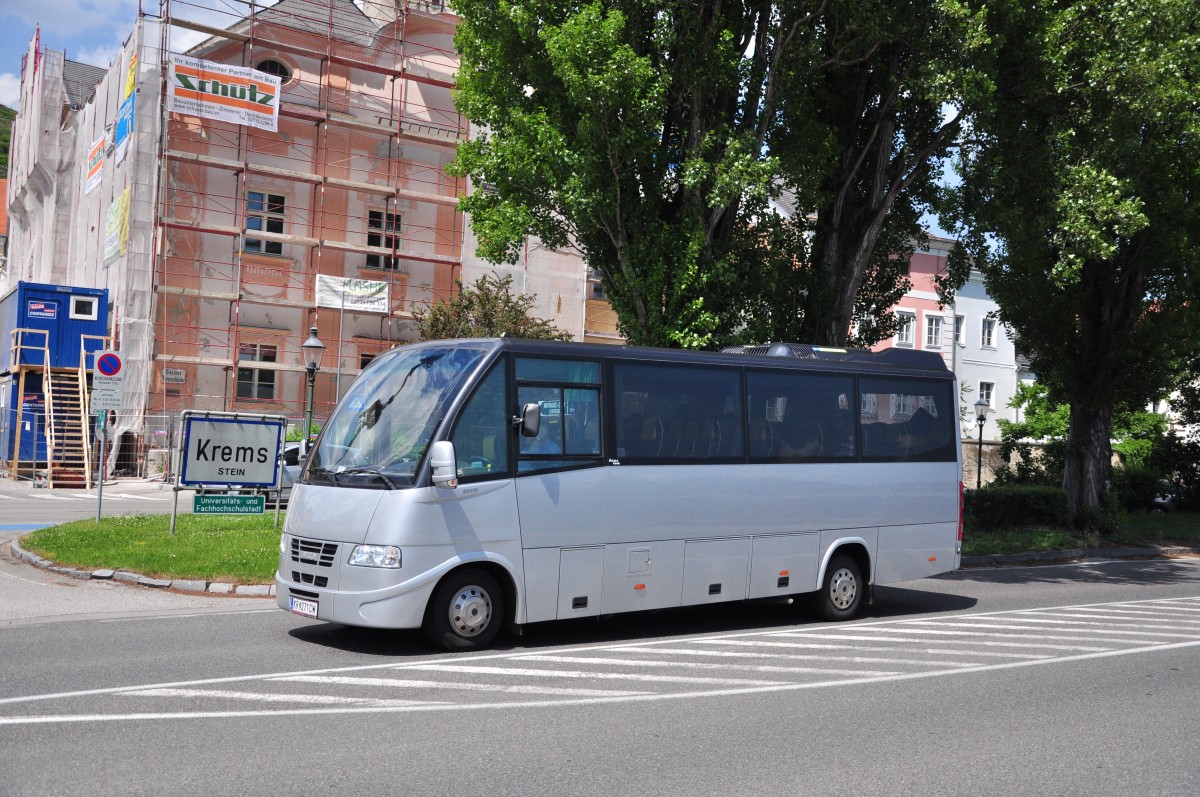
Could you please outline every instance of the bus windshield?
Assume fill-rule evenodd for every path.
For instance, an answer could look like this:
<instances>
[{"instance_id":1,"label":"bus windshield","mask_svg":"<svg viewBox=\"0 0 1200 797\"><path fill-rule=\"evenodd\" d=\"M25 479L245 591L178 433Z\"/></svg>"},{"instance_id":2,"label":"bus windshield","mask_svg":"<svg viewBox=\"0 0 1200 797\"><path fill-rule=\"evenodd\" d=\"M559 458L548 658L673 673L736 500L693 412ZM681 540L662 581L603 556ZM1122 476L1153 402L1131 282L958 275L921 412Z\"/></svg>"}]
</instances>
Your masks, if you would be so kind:
<instances>
[{"instance_id":1,"label":"bus windshield","mask_svg":"<svg viewBox=\"0 0 1200 797\"><path fill-rule=\"evenodd\" d=\"M339 403L321 435L307 466L305 479L312 483L380 489L392 489L413 484L417 468L444 413L448 402L455 394L461 382L484 355L484 349L459 345L451 347L424 347L400 350L376 363L362 374Z\"/></svg>"}]
</instances>

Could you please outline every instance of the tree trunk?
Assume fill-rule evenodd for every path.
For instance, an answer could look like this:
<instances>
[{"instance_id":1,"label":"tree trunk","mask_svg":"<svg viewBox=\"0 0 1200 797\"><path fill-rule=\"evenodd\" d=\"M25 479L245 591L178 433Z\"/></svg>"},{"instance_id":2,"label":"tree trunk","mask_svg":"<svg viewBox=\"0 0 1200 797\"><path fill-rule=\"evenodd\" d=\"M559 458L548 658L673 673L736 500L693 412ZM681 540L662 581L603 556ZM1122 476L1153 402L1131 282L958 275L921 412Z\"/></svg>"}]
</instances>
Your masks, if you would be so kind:
<instances>
[{"instance_id":1,"label":"tree trunk","mask_svg":"<svg viewBox=\"0 0 1200 797\"><path fill-rule=\"evenodd\" d=\"M1062 487L1066 493L1070 518L1074 525L1092 527L1098 521L1101 508L1101 497L1106 493L1112 472L1111 457L1112 406L1092 407L1073 405L1071 409L1066 460Z\"/></svg>"}]
</instances>

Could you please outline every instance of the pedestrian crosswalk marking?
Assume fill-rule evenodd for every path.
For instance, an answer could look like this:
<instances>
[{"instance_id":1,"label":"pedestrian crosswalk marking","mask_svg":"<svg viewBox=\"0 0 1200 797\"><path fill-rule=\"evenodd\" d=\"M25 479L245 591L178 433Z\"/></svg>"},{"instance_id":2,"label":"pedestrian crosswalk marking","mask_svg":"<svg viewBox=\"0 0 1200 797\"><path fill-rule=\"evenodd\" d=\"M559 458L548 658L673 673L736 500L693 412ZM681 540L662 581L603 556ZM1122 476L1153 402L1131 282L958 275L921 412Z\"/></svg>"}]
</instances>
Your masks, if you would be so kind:
<instances>
[{"instance_id":1,"label":"pedestrian crosswalk marking","mask_svg":"<svg viewBox=\"0 0 1200 797\"><path fill-rule=\"evenodd\" d=\"M72 698L71 707L86 698L96 702L95 710L85 713L0 716L0 725L361 713L504 709L713 697L830 688L952 676L1200 647L1200 629L1179 621L1179 609L1200 609L1200 597L1157 602L1145 601L1086 606L1121 617L1119 630L1104 622L1074 617L1083 606L871 621L839 626L822 625L607 644L552 650L524 650L300 672L263 674L0 699L0 706ZM1147 614L1143 628L1127 612L1130 608ZM256 702L272 708L227 708Z\"/></svg>"}]
</instances>

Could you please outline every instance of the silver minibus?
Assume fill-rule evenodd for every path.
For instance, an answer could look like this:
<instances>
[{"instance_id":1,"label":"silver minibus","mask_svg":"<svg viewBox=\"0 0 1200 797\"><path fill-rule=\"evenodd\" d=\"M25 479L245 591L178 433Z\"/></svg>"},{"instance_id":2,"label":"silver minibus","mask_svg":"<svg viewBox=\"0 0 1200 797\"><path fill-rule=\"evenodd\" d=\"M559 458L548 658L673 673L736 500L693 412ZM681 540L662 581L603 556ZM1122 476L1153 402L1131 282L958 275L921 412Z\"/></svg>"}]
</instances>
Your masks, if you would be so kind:
<instances>
[{"instance_id":1,"label":"silver minibus","mask_svg":"<svg viewBox=\"0 0 1200 797\"><path fill-rule=\"evenodd\" d=\"M711 353L500 338L427 342L399 347L376 358L353 383L324 426L291 494L276 577L278 606L300 616L349 625L390 629L421 628L436 645L453 650L486 648L503 628L552 620L741 600L801 597L825 620L850 619L871 596L871 586L921 578L954 569L960 562L962 489L957 384L938 354L899 349L876 352L787 344L740 348Z\"/></svg>"}]
</instances>

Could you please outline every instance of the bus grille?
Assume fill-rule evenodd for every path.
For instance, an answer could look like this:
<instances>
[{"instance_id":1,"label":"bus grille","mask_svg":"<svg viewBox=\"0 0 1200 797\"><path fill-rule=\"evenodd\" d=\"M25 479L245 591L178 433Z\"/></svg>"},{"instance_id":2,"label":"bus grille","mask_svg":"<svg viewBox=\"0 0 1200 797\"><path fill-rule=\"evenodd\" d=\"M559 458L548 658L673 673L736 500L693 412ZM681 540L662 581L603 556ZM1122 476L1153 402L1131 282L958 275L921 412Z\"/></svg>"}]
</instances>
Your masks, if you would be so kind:
<instances>
[{"instance_id":1,"label":"bus grille","mask_svg":"<svg viewBox=\"0 0 1200 797\"><path fill-rule=\"evenodd\" d=\"M337 552L338 547L337 543L324 543L319 541L307 540L293 537L291 541L291 560L298 563L316 565L323 567L331 567Z\"/></svg>"},{"instance_id":2,"label":"bus grille","mask_svg":"<svg viewBox=\"0 0 1200 797\"><path fill-rule=\"evenodd\" d=\"M324 576L316 576L312 574L296 571L292 571L292 582L310 584L321 589L328 585L328 578Z\"/></svg>"}]
</instances>

